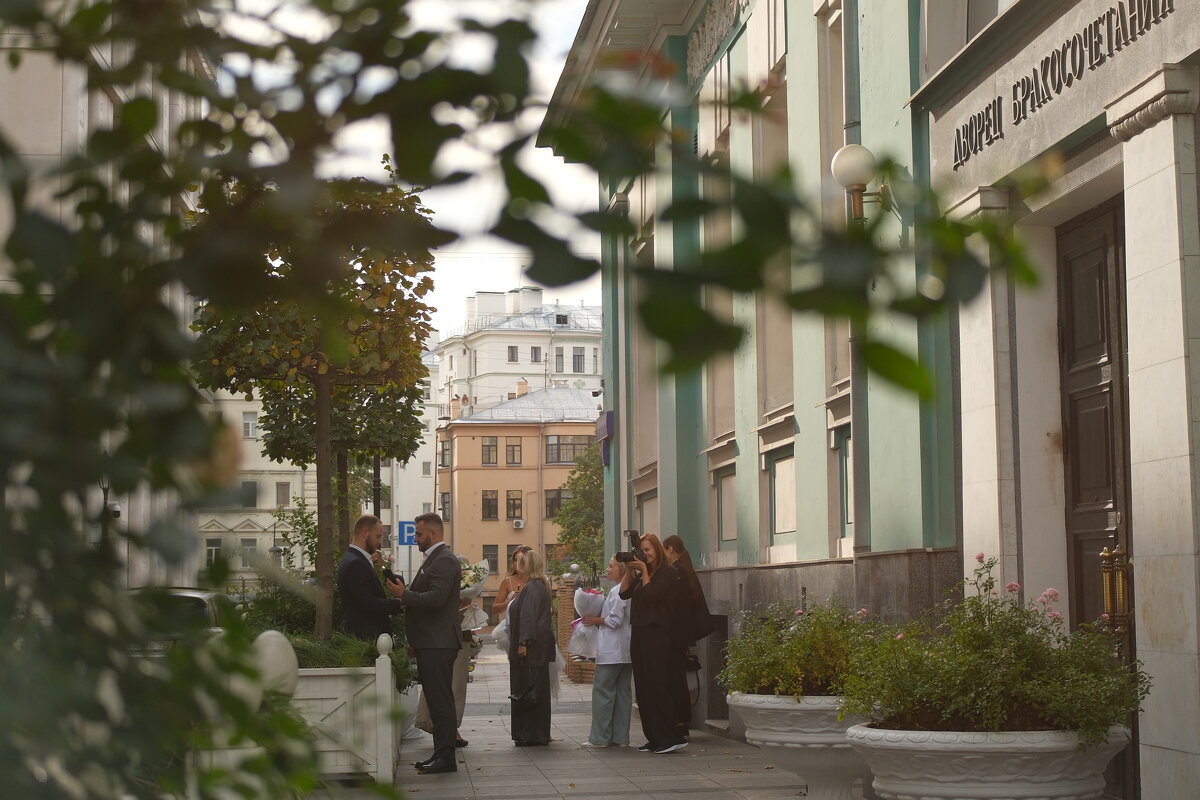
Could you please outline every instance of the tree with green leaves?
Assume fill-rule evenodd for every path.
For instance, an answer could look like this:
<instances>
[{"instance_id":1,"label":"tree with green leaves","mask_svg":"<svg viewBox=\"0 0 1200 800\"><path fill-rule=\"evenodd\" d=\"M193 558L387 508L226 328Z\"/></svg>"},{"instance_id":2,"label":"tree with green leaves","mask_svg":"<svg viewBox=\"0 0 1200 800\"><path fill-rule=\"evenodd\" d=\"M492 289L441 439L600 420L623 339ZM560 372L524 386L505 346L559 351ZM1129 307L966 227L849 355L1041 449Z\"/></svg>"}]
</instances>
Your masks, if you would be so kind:
<instances>
[{"instance_id":1,"label":"tree with green leaves","mask_svg":"<svg viewBox=\"0 0 1200 800\"><path fill-rule=\"evenodd\" d=\"M335 456L335 502L338 525L335 552L346 549L350 538L351 515L373 494L368 484L374 479L364 477L365 462L373 456L407 462L420 446L425 432L421 419L422 389L416 385L361 385L348 384L334 386L331 394L330 430L331 448ZM315 422L315 399L312 383L287 382L267 384L256 396L262 401L263 453L274 461L312 464L316 456Z\"/></svg>"},{"instance_id":2,"label":"tree with green leaves","mask_svg":"<svg viewBox=\"0 0 1200 800\"><path fill-rule=\"evenodd\" d=\"M331 470L336 442L341 452L387 448L387 454L407 458L416 448L418 382L428 374L420 358L429 331L430 310L421 299L431 288L432 254L426 243L437 239L418 195L393 183L383 186L360 179L328 181L312 212L316 216L351 213L375 224L391 224L401 231L421 231L411 242L398 237L388 245L349 242L345 252L336 257L341 267L325 280L324 292L345 309L336 338L327 334L328 323L313 317L304 303L274 298L255 305L239 307L213 300L200 306L192 327L198 333L195 366L201 386L262 397L272 433L266 452L275 458L316 464L318 537L316 567L317 584L316 635L323 640L331 636L335 546ZM262 255L279 281L288 280L303 260L295 248L274 247ZM338 396L339 438L335 439L332 419L335 390ZM408 424L379 419L391 413L409 416ZM381 436L380 441L358 441L362 434ZM394 434L384 443L382 427ZM376 422L373 428L362 423L368 417Z\"/></svg>"},{"instance_id":3,"label":"tree with green leaves","mask_svg":"<svg viewBox=\"0 0 1200 800\"><path fill-rule=\"evenodd\" d=\"M598 444L587 448L576 458L576 467L572 470L562 488L571 493L571 498L563 502L554 518L554 522L561 527L558 537L558 559L566 563L578 563L583 566L593 565L602 570L606 563L603 538L604 524L603 470L601 463Z\"/></svg>"}]
</instances>

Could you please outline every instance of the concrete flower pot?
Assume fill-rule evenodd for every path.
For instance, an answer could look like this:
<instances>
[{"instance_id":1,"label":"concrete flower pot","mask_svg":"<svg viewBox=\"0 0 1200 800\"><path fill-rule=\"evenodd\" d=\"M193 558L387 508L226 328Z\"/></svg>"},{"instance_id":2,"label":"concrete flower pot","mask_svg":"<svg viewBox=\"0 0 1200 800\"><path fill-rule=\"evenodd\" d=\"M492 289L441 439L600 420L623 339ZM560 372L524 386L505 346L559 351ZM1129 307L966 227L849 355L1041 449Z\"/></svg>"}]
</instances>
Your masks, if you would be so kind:
<instances>
[{"instance_id":1,"label":"concrete flower pot","mask_svg":"<svg viewBox=\"0 0 1200 800\"><path fill-rule=\"evenodd\" d=\"M856 717L838 720L840 697L818 696L795 697L733 693L727 697L728 705L745 723L747 741L770 754L778 766L803 778L808 786L808 797L818 800L851 800L854 782L861 779L869 785L870 773L864 758L846 743L846 728L864 720Z\"/></svg>"},{"instance_id":2,"label":"concrete flower pot","mask_svg":"<svg viewBox=\"0 0 1200 800\"><path fill-rule=\"evenodd\" d=\"M1083 800L1099 797L1105 786L1103 772L1109 760L1129 743L1129 732L1123 727L1113 727L1105 743L1080 750L1077 736L1065 731L1027 731L990 733L892 730L856 725L845 732L848 743L865 758L874 775L874 792L886 800L970 800L976 798L1005 798L1009 800Z\"/></svg>"}]
</instances>

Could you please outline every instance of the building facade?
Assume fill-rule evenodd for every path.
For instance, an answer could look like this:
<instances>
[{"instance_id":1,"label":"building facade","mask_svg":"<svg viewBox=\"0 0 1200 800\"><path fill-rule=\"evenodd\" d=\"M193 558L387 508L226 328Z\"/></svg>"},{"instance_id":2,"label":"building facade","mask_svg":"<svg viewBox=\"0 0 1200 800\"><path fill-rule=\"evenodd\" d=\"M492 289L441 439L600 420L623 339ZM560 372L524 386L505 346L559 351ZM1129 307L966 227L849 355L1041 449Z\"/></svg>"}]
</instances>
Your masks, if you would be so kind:
<instances>
[{"instance_id":1,"label":"building facade","mask_svg":"<svg viewBox=\"0 0 1200 800\"><path fill-rule=\"evenodd\" d=\"M123 98L105 91L89 91L84 70L60 62L35 36L6 30L0 38L0 56L19 60L19 66L0 68L0 128L14 151L35 173L46 174L82 153L88 137L95 131L112 127L115 112ZM127 494L110 493L107 487L96 486L87 496L84 510L86 535L92 542L99 539L104 502L121 512L106 523L118 529L149 530L154 524L168 521L184 530L195 530L195 515L180 508L175 494L143 488ZM127 586L164 585L193 586L202 563L202 552L187 553L169 563L147 548L130 547L127 539L115 539L124 567ZM147 146L169 154L173 132L180 122L200 116L200 102L159 85L154 95L157 124L146 136ZM47 194L35 200L51 218L71 228L75 208ZM181 284L167 287L164 302L183 320L189 320L194 306ZM197 52L179 53L180 62L200 80L214 80L212 68ZM0 201L0 229L6 240L13 218L5 195ZM12 291L9 263L0 253L0 291ZM90 56L103 64L119 56L108 46L91 49ZM178 209L194 208L194 197L186 192L173 199ZM112 184L117 180L110 168L98 177ZM146 243L157 248L164 243L154 238Z\"/></svg>"},{"instance_id":2,"label":"building facade","mask_svg":"<svg viewBox=\"0 0 1200 800\"><path fill-rule=\"evenodd\" d=\"M438 381L433 385L442 416L452 420L515 398L520 381L529 392L550 388L601 389L601 365L600 357L602 318L599 306L544 304L542 288L524 287L506 292L478 292L466 301L466 321L461 331L451 332L432 348L438 359Z\"/></svg>"},{"instance_id":3,"label":"building facade","mask_svg":"<svg viewBox=\"0 0 1200 800\"><path fill-rule=\"evenodd\" d=\"M897 619L931 606L972 567L977 551L1000 556L1003 582L1059 587L1073 625L1104 612L1099 552L1120 545L1133 556L1133 646L1155 681L1137 736L1107 792L1113 797L1184 797L1200 775L1200 544L1197 534L1197 432L1192 352L1200 311L1192 286L1198 251L1196 155L1200 18L1194 2L1099 0L964 0L960 2L859 3L852 0L728 0L657 2L591 0L547 116L554 123L570 118L572 103L590 81L620 72L623 80L649 81L649 61L621 56L633 51L671 61L689 102L664 109L664 121L695 141L697 153L748 177L766 176L784 162L826 225L846 224L845 194L831 177L830 157L845 144L861 144L939 192L948 214L1011 217L1043 276L1036 290L1019 291L1000 274L974 302L933 319L876 321L870 333L917 355L935 381L936 395L923 401L858 368L846 323L794 315L765 297L707 292L704 304L749 330L741 349L690 374L660 377L658 346L637 323L634 266L672 269L676 256L727 241L735 221L712 215L695 231L655 218L677 192L716 193L665 162L643 177L600 176L600 206L629 214L635 234L604 236L604 339L607 538L617 548L624 528L683 536L701 571L714 613L728 615L774 598L837 599ZM733 115L719 103L740 86L760 89L766 114ZM1052 176L1048 190L1031 199L1013 196L1012 179L1034 168ZM719 690L710 686L697 710L716 725L731 725ZM908 222L888 215L877 229L882 237L920 236ZM700 655L715 675L726 630L720 626ZM918 281L923 265L914 259L901 268Z\"/></svg>"},{"instance_id":4,"label":"building facade","mask_svg":"<svg viewBox=\"0 0 1200 800\"><path fill-rule=\"evenodd\" d=\"M554 564L559 528L553 520L563 502L572 496L563 487L580 452L593 445L600 402L588 389L552 388L521 394L514 399L445 423L437 432L437 507L446 523L446 541L453 550L471 561L488 560L490 571L483 594L483 609L488 610L517 546L526 545L547 556L547 563Z\"/></svg>"}]
</instances>

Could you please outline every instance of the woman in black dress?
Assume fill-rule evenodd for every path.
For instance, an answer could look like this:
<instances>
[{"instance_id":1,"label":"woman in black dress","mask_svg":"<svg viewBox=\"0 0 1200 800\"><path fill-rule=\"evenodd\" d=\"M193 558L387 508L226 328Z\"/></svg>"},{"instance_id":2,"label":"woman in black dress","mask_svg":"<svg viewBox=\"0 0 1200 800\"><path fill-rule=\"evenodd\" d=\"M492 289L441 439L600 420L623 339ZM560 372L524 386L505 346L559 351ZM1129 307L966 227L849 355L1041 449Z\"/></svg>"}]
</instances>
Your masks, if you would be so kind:
<instances>
[{"instance_id":1,"label":"woman in black dress","mask_svg":"<svg viewBox=\"0 0 1200 800\"><path fill-rule=\"evenodd\" d=\"M536 702L532 707L520 711L513 705L511 717L511 734L516 746L543 746L549 744L551 720L549 665L556 657L555 641L550 622L551 596L545 576L544 559L535 551L531 550L516 555L514 559L517 575L524 584L507 610L510 635L510 692L512 696L520 695L532 681L536 695Z\"/></svg>"},{"instance_id":2,"label":"woman in black dress","mask_svg":"<svg viewBox=\"0 0 1200 800\"><path fill-rule=\"evenodd\" d=\"M680 576L674 619L671 629L671 648L669 658L670 684L676 724L681 736L685 738L689 735L691 716L691 700L687 680L688 649L711 631L710 612L690 555L679 535L671 535L662 540L666 559Z\"/></svg>"},{"instance_id":3,"label":"woman in black dress","mask_svg":"<svg viewBox=\"0 0 1200 800\"><path fill-rule=\"evenodd\" d=\"M620 597L631 600L631 650L636 698L643 731L648 741L640 750L662 754L676 751L686 746L686 741L677 731L674 705L670 691L669 659L671 642L671 631L678 588L678 573L668 565L661 541L653 534L644 534L639 541L642 559L629 561L629 571L623 580Z\"/></svg>"}]
</instances>

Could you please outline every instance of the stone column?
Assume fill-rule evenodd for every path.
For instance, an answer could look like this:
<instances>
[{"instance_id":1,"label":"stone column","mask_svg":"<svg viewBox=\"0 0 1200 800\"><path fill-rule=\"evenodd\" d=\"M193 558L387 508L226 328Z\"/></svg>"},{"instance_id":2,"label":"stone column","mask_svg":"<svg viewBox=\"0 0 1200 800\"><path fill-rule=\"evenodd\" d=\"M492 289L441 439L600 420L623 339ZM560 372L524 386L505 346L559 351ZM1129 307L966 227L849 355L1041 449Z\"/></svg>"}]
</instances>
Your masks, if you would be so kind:
<instances>
[{"instance_id":1,"label":"stone column","mask_svg":"<svg viewBox=\"0 0 1200 800\"><path fill-rule=\"evenodd\" d=\"M963 574L969 575L976 566L975 553L1000 557L996 578L1002 582L1025 582L1020 572L1020 528L1016 505L1016 459L1013 424L1014 402L1013 360L1016 355L1011 317L1013 300L1010 279L1003 273L993 273L978 296L960 308L957 319L959 348L960 438L962 472L962 546ZM1009 212L1008 192L991 187L980 187L947 212L954 218L966 219L979 215L1001 217ZM969 245L986 265L992 261L983 241L970 241Z\"/></svg>"},{"instance_id":2,"label":"stone column","mask_svg":"<svg viewBox=\"0 0 1200 800\"><path fill-rule=\"evenodd\" d=\"M1196 112L1200 91L1200 72L1194 67L1165 65L1106 106L1109 132L1123 144L1130 437L1132 542L1135 577L1136 649L1155 682L1140 724L1142 797L1148 798L1193 796L1200 762L1200 565L1197 529L1200 495L1200 335L1200 233L1197 226Z\"/></svg>"}]
</instances>

